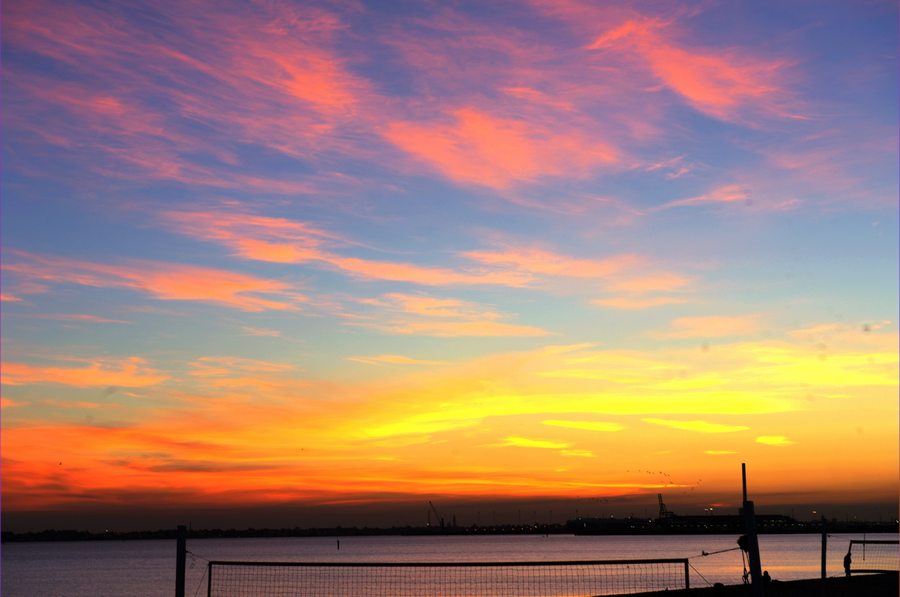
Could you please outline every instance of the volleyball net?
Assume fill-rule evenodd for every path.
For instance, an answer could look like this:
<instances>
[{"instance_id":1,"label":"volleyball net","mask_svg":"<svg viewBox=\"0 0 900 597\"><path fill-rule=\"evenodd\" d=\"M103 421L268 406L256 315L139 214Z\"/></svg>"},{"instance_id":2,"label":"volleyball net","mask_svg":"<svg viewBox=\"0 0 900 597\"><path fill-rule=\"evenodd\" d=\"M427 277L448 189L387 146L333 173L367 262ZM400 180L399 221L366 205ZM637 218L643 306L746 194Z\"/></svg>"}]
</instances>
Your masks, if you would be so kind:
<instances>
[{"instance_id":1,"label":"volleyball net","mask_svg":"<svg viewBox=\"0 0 900 597\"><path fill-rule=\"evenodd\" d=\"M514 562L390 563L209 561L207 597L294 597L344 596L391 597L577 597L624 594L690 588L688 559L640 559L622 560Z\"/></svg>"},{"instance_id":2,"label":"volleyball net","mask_svg":"<svg viewBox=\"0 0 900 597\"><path fill-rule=\"evenodd\" d=\"M850 574L864 573L893 572L900 570L900 540L850 540L849 552L852 560L850 567Z\"/></svg>"}]
</instances>

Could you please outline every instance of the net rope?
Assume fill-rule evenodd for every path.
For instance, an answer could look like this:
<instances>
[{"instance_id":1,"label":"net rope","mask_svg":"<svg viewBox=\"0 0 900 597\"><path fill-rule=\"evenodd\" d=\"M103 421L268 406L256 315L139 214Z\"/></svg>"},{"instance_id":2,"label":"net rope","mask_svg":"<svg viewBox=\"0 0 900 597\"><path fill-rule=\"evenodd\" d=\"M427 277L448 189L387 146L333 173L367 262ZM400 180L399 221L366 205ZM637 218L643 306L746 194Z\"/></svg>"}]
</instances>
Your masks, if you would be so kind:
<instances>
[{"instance_id":1,"label":"net rope","mask_svg":"<svg viewBox=\"0 0 900 597\"><path fill-rule=\"evenodd\" d=\"M413 597L577 597L626 594L648 591L662 591L688 588L687 559L670 560L594 561L576 562L511 562L432 564L304 563L250 562L209 562L208 590L211 597L231 597L258 596L285 597L302 595L306 597L330 596Z\"/></svg>"}]
</instances>

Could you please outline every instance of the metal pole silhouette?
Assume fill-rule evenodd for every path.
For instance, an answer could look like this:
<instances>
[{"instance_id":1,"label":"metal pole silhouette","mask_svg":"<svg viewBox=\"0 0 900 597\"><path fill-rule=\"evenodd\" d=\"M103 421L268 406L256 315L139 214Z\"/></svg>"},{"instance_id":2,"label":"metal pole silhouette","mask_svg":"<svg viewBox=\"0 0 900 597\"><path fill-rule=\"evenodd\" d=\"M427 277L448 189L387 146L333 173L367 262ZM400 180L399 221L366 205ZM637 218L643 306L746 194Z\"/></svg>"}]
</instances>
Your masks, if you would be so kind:
<instances>
[{"instance_id":1,"label":"metal pole silhouette","mask_svg":"<svg viewBox=\"0 0 900 597\"><path fill-rule=\"evenodd\" d=\"M758 542L755 525L755 514L753 502L747 499L746 464L742 463L743 507L743 512L745 520L745 535L747 539L748 555L750 569L752 592L755 597L764 597L764 590Z\"/></svg>"},{"instance_id":2,"label":"metal pole silhouette","mask_svg":"<svg viewBox=\"0 0 900 597\"><path fill-rule=\"evenodd\" d=\"M177 528L176 563L176 586L175 597L185 597L185 574L186 552L186 527L180 524Z\"/></svg>"},{"instance_id":3,"label":"metal pole silhouette","mask_svg":"<svg viewBox=\"0 0 900 597\"><path fill-rule=\"evenodd\" d=\"M821 578L824 579L827 577L826 565L827 553L827 532L825 515L823 515L821 519Z\"/></svg>"}]
</instances>

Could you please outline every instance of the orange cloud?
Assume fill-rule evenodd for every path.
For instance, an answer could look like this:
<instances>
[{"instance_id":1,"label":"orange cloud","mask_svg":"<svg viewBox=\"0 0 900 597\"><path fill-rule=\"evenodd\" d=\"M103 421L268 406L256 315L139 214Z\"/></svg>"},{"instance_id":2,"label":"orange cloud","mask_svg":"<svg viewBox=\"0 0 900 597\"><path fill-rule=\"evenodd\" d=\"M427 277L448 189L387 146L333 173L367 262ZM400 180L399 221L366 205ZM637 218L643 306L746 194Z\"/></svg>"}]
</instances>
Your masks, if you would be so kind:
<instances>
[{"instance_id":1,"label":"orange cloud","mask_svg":"<svg viewBox=\"0 0 900 597\"><path fill-rule=\"evenodd\" d=\"M657 337L677 339L684 338L715 338L737 336L749 336L757 334L762 328L762 318L758 315L745 315L741 316L701 316L676 318L670 322L669 329L653 334Z\"/></svg>"},{"instance_id":2,"label":"orange cloud","mask_svg":"<svg viewBox=\"0 0 900 597\"><path fill-rule=\"evenodd\" d=\"M419 335L443 337L459 337L463 336L480 337L535 337L551 335L548 331L538 327L501 322L490 320L475 320L473 321L396 321L374 326L378 329L389 333L407 335Z\"/></svg>"},{"instance_id":3,"label":"orange cloud","mask_svg":"<svg viewBox=\"0 0 900 597\"><path fill-rule=\"evenodd\" d=\"M356 356L346 357L347 360L366 364L381 365L387 364L390 365L428 365L445 364L445 361L412 358L403 355L387 354L382 355L362 356Z\"/></svg>"},{"instance_id":4,"label":"orange cloud","mask_svg":"<svg viewBox=\"0 0 900 597\"><path fill-rule=\"evenodd\" d=\"M610 432L615 432L625 430L624 426L618 423L605 422L599 421L565 420L551 419L540 422L544 425L589 431Z\"/></svg>"},{"instance_id":5,"label":"orange cloud","mask_svg":"<svg viewBox=\"0 0 900 597\"><path fill-rule=\"evenodd\" d=\"M538 440L515 436L509 436L504 439L503 442L497 445L503 446L559 450L569 448L570 444L562 442L557 442L546 440Z\"/></svg>"},{"instance_id":6,"label":"orange cloud","mask_svg":"<svg viewBox=\"0 0 900 597\"><path fill-rule=\"evenodd\" d=\"M793 445L797 442L791 440L784 436L780 435L775 435L773 436L760 436L756 438L756 442L764 445L780 447Z\"/></svg>"},{"instance_id":7,"label":"orange cloud","mask_svg":"<svg viewBox=\"0 0 900 597\"><path fill-rule=\"evenodd\" d=\"M296 310L303 298L286 283L219 269L143 260L131 260L122 265L110 265L64 258L41 256L16 250L17 262L4 264L3 269L25 279L62 284L74 284L105 288L126 288L146 293L160 300L198 301L217 304L245 311L255 312L269 310Z\"/></svg>"},{"instance_id":8,"label":"orange cloud","mask_svg":"<svg viewBox=\"0 0 900 597\"><path fill-rule=\"evenodd\" d=\"M380 311L373 321L355 322L361 325L392 334L437 336L442 337L469 336L481 337L500 336L517 336L524 337L549 335L551 333L539 327L504 322L505 315L472 302L421 295L413 295L398 293L391 293L377 300L364 301L369 305L376 307Z\"/></svg>"},{"instance_id":9,"label":"orange cloud","mask_svg":"<svg viewBox=\"0 0 900 597\"><path fill-rule=\"evenodd\" d=\"M507 188L517 183L528 182L543 176L585 176L599 166L616 163L618 153L608 144L584 136L579 133L546 129L525 120L515 120L496 117L471 106L452 111L453 123L442 122L434 123L393 122L384 131L384 136L401 149L427 163L452 180L466 184L474 184L499 189Z\"/></svg>"},{"instance_id":10,"label":"orange cloud","mask_svg":"<svg viewBox=\"0 0 900 597\"><path fill-rule=\"evenodd\" d=\"M335 250L336 246L352 244L349 240L306 223L285 219L224 210L218 211L166 212L162 219L178 231L191 237L218 242L230 248L234 254L247 259L279 263L311 263L362 278L406 282L432 286L443 285L482 285L523 286L531 281L531 276L523 272L478 268L451 268L372 260L340 255Z\"/></svg>"},{"instance_id":11,"label":"orange cloud","mask_svg":"<svg viewBox=\"0 0 900 597\"><path fill-rule=\"evenodd\" d=\"M646 423L667 427L680 430L704 433L733 433L748 430L749 427L741 425L728 425L716 423L712 423L701 420L677 420L653 418L645 418L641 420Z\"/></svg>"},{"instance_id":12,"label":"orange cloud","mask_svg":"<svg viewBox=\"0 0 900 597\"><path fill-rule=\"evenodd\" d=\"M168 376L152 368L140 356L120 359L105 359L93 361L86 366L44 366L13 362L3 362L2 379L4 384L12 386L49 383L81 387L109 386L142 387L156 385L168 379Z\"/></svg>"},{"instance_id":13,"label":"orange cloud","mask_svg":"<svg viewBox=\"0 0 900 597\"><path fill-rule=\"evenodd\" d=\"M680 275L668 272L659 272L651 274L621 278L615 279L608 283L608 287L612 290L617 292L636 293L642 293L662 291L669 291L681 289L686 286L691 282L690 278Z\"/></svg>"},{"instance_id":14,"label":"orange cloud","mask_svg":"<svg viewBox=\"0 0 900 597\"><path fill-rule=\"evenodd\" d=\"M282 333L280 330L250 326L242 326L242 331L244 335L258 337L281 337Z\"/></svg>"},{"instance_id":15,"label":"orange cloud","mask_svg":"<svg viewBox=\"0 0 900 597\"><path fill-rule=\"evenodd\" d=\"M457 317L464 316L460 309L465 305L464 301L456 299L450 299L419 295L413 295L398 293L385 294L385 298L396 303L402 310L408 313L433 317Z\"/></svg>"},{"instance_id":16,"label":"orange cloud","mask_svg":"<svg viewBox=\"0 0 900 597\"><path fill-rule=\"evenodd\" d=\"M124 320L112 319L89 314L50 314L40 314L30 315L34 318L51 320L90 323L109 323L126 324L130 322Z\"/></svg>"},{"instance_id":17,"label":"orange cloud","mask_svg":"<svg viewBox=\"0 0 900 597\"><path fill-rule=\"evenodd\" d=\"M691 487L683 480L703 477L705 486L727 493L734 482L729 459L679 459L677 479L649 477L641 469L648 453L672 458L670 438L647 425L631 425L614 433L597 433L593 426L568 425L653 416L685 423L705 422L696 431L709 431L717 415L739 415L755 427L791 420L795 435L768 445L796 441L791 450L812 469L801 482L817 490L824 481L849 487L895 477L896 459L883 458L896 439L896 334L877 330L863 335L864 343L879 335L894 343L871 364L865 360L873 351L836 353L825 362L808 358L805 342L732 344L719 351L654 347L647 352L603 350L587 345L549 346L530 351L487 356L434 368L409 367L386 379L297 384L293 365L220 356L197 359L188 370L202 373L180 381L176 407L157 410L152 401L141 401L139 412L116 412L117 426L60 424L12 425L4 420L4 452L17 457L4 460L4 506L14 511L80 503L86 493L102 503L267 503L365 499L372 494L514 496L638 493L654 494L661 487ZM821 464L820 420L809 416L845 418L849 402L860 404L867 440L852 442L852 428L843 437L852 457L846 472L834 472L834 462ZM765 470L780 469L779 451L734 433L744 443L721 446L752 455ZM830 398L811 405L802 395L807 392L852 393L853 399ZM711 387L664 385L704 377L723 380ZM686 438L692 454L705 449L703 433ZM256 385L215 386L230 379L255 379ZM615 449L614 465L589 458ZM106 415L102 407L91 411L96 418Z\"/></svg>"},{"instance_id":18,"label":"orange cloud","mask_svg":"<svg viewBox=\"0 0 900 597\"><path fill-rule=\"evenodd\" d=\"M634 310L638 310L673 304L682 304L688 302L684 297L667 297L663 296L657 297L643 298L627 295L628 296L613 297L602 299L597 299L590 301L594 304L615 309Z\"/></svg>"},{"instance_id":19,"label":"orange cloud","mask_svg":"<svg viewBox=\"0 0 900 597\"><path fill-rule=\"evenodd\" d=\"M492 266L506 266L527 274L579 278L605 278L641 262L642 258L636 255L626 254L605 258L594 259L574 258L538 248L511 248L503 251L469 251L464 253L464 257Z\"/></svg>"},{"instance_id":20,"label":"orange cloud","mask_svg":"<svg viewBox=\"0 0 900 597\"><path fill-rule=\"evenodd\" d=\"M658 294L685 291L687 286L693 282L692 278L670 272L661 272L657 271L643 274L631 274L615 277L605 282L606 289L616 295L590 301L594 304L614 309L633 310L647 309L665 305L688 303L688 297L669 294Z\"/></svg>"},{"instance_id":21,"label":"orange cloud","mask_svg":"<svg viewBox=\"0 0 900 597\"><path fill-rule=\"evenodd\" d=\"M513 287L525 286L532 278L519 272L480 270L463 268L459 270L437 267L420 266L411 264L374 261L357 258L330 256L326 262L354 275L366 278L414 283L432 286L447 285L497 285Z\"/></svg>"},{"instance_id":22,"label":"orange cloud","mask_svg":"<svg viewBox=\"0 0 900 597\"><path fill-rule=\"evenodd\" d=\"M264 374L268 375L289 373L296 371L297 367L290 363L276 362L254 359L224 356L209 356L198 358L190 363L190 375L197 377L206 378L231 376L237 374Z\"/></svg>"}]
</instances>

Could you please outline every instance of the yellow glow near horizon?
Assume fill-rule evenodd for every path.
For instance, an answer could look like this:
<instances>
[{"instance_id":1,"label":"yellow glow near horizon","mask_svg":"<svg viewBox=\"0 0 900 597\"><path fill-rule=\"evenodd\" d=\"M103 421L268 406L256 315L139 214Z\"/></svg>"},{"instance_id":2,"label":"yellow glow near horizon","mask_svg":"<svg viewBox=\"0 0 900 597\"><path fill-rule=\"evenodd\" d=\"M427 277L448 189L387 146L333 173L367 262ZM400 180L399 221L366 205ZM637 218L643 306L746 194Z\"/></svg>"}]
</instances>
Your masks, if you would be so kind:
<instances>
[{"instance_id":1,"label":"yellow glow near horizon","mask_svg":"<svg viewBox=\"0 0 900 597\"><path fill-rule=\"evenodd\" d=\"M238 362L224 370L215 361L205 361L197 382L218 398L191 399L180 409L142 417L121 428L22 426L5 430L4 443L18 458L6 468L14 480L27 474L34 482L10 482L7 502L21 508L29 503L49 505L65 498L27 489L65 472L64 483L103 492L127 483L134 487L206 493L208 476L215 475L217 491L250 492L258 499L332 499L347 492L363 495L385 492L502 496L564 495L573 491L648 491L663 488L694 487L698 478L708 492L729 485L737 459L752 460L757 469L783 470L783 451L791 451L791 461L811 466L808 482L812 488L824 484L813 472L832 442L853 443L853 478L836 477L840 483L876 483L892 465L883 448L896 436L896 408L881 398L896 382L896 370L836 353L830 360L834 367L854 369L852 375L807 378L805 349L783 345L738 344L716 350L721 357L660 349L624 358L589 346L549 347L417 370L389 383L378 380L342 391L353 399L328 403L317 397L336 388L303 381L284 365ZM593 363L596 373L631 362L636 364L629 376L637 381L642 363L657 364L645 372L645 381L596 387L598 376L562 378L544 375L572 363ZM656 390L666 375L680 376L685 369L734 381L711 390L688 392ZM865 440L837 431L846 408L866 413ZM58 457L41 438L66 436L71 449L65 468L53 467ZM246 386L268 388L268 407L239 396ZM751 385L746 372L759 367L776 368L777 385L764 376ZM674 477L646 479L646 454L655 452L656 467ZM817 430L824 420L833 420L832 433L826 438ZM805 426L804 415L815 408L818 424ZM434 466L437 462L460 463L454 470ZM283 492L284 485L303 487L302 491ZM209 379L229 381L211 386ZM246 378L233 375L238 366Z\"/></svg>"}]
</instances>

